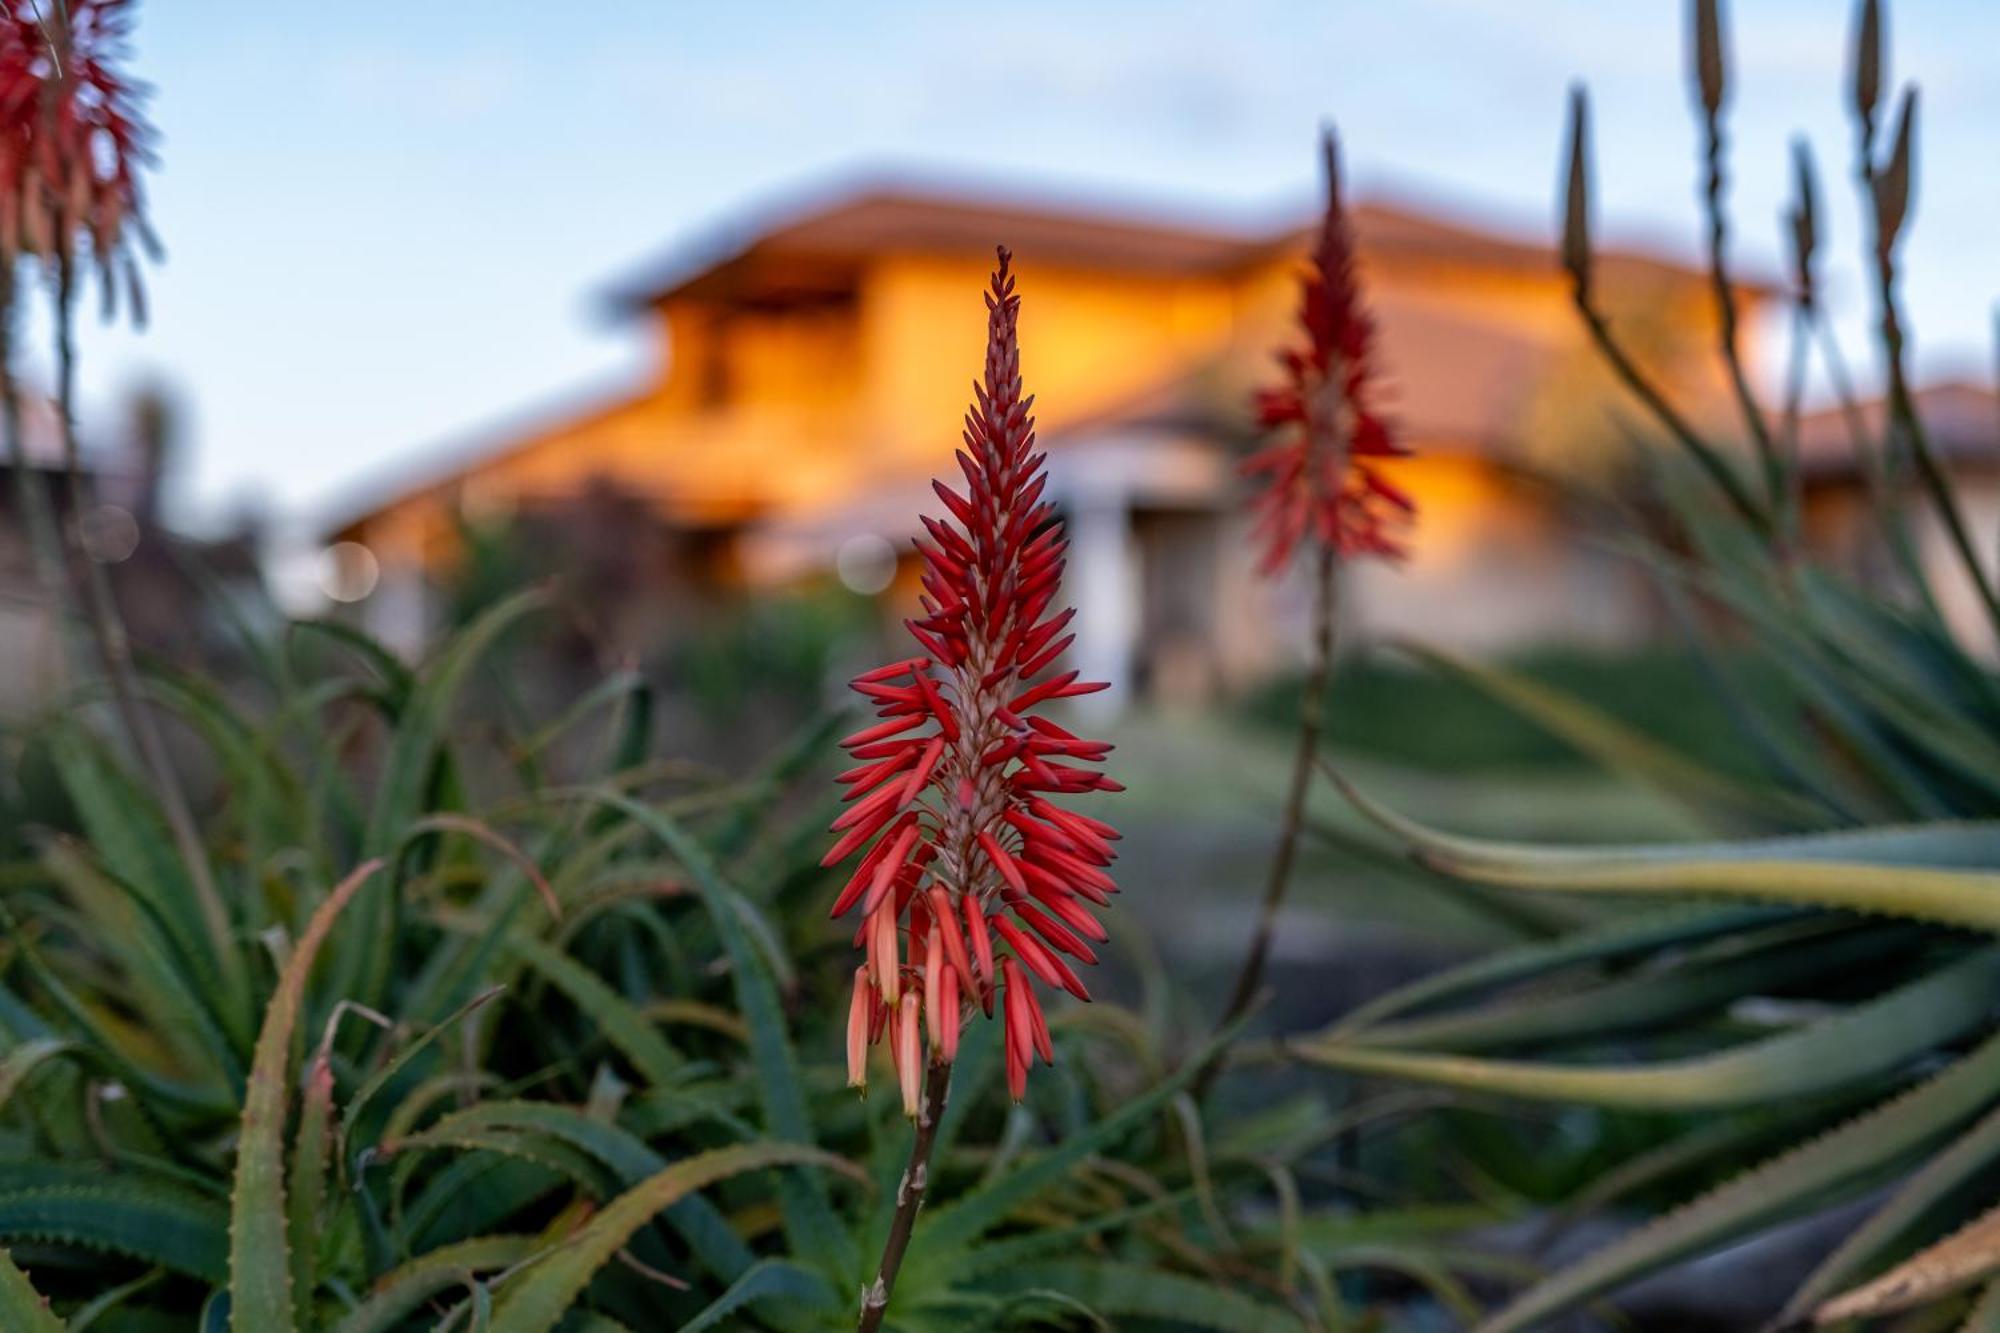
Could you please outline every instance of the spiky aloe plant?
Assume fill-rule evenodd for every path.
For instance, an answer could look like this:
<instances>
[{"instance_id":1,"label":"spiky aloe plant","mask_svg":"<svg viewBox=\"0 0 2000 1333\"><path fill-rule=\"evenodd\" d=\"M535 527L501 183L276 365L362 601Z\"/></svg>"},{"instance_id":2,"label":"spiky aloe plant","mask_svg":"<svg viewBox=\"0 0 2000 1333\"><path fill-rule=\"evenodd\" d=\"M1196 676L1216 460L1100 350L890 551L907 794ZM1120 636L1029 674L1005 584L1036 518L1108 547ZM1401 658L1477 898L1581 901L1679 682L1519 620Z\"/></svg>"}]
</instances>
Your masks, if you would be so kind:
<instances>
[{"instance_id":1,"label":"spiky aloe plant","mask_svg":"<svg viewBox=\"0 0 2000 1333\"><path fill-rule=\"evenodd\" d=\"M1903 575L1890 594L1863 592L1802 556L1796 543L1796 388L1773 424L1736 363L1734 296L1723 253L1721 122L1728 89L1718 6L1692 5L1718 324L1761 482L1744 477L1729 449L1698 434L1625 351L1598 308L1591 263L1585 102L1574 98L1563 249L1579 312L1620 375L1728 503L1725 514L1683 495L1675 546L1633 546L1666 601L1685 617L1770 775L1754 814L1738 801L1725 813L1777 825L1766 837L1689 845L1561 848L1452 837L1388 809L1335 776L1357 810L1429 866L1476 884L1632 905L1590 926L1470 964L1393 993L1297 1048L1302 1057L1344 1070L1515 1100L1683 1117L1690 1130L1579 1197L1575 1210L1611 1210L1640 1185L1705 1189L1521 1292L1480 1326L1491 1333L1537 1328L1564 1311L1687 1259L1869 1195L1876 1200L1795 1291L1770 1294L1778 1323L1841 1325L1920 1307L1984 1330L2000 1315L2000 1242L1987 1212L2000 1141L2000 821L2000 685L1989 668L1992 625L1957 638L1940 613L1933 572L1914 559L1910 507L1934 508L1961 564L1943 573L1983 592L1991 583L1906 385L1895 270L1912 177L1914 94L1906 95L1888 148L1877 145L1881 15L1862 4L1853 67L1867 253L1890 388L1884 438L1855 438L1875 491L1881 540ZM1635 773L1700 804L1729 789L1617 722L1498 672L1464 669L1595 754L1636 758ZM1809 163L1801 154L1800 197L1790 216L1796 279L1794 337L1841 362L1813 294L1816 236ZM1788 685L1792 708L1776 715L1737 695L1731 664L1759 652ZM1740 1174L1724 1168L1758 1143L1768 1155Z\"/></svg>"},{"instance_id":2,"label":"spiky aloe plant","mask_svg":"<svg viewBox=\"0 0 2000 1333\"><path fill-rule=\"evenodd\" d=\"M543 599L532 593L497 607L413 671L351 629L303 622L260 656L270 674L228 697L200 678L154 675L149 693L206 744L228 794L202 821L235 964L221 967L152 798L79 710L54 711L5 741L10 761L52 764L65 799L8 870L0 967L0 1252L0 1327L47 1297L58 1316L108 1327L377 1332L437 1327L760 1328L843 1328L892 1218L908 1132L894 1098L853 1099L838 1064L846 941L825 927L814 827L826 817L802 780L841 720L829 718L748 783L648 757L643 685L610 680L553 724L496 742L453 721ZM1382 1263L1384 1227L1321 1213L1293 1174L1328 1138L1326 1110L1301 1101L1203 1127L1169 1068L1158 1024L1111 1003L1049 1014L1052 1040L1078 1057L1009 1110L997 1024L968 1032L955 1067L958 1096L932 1144L931 1210L909 1249L897 1290L898 1328L1055 1327L1128 1316L1229 1331L1303 1327L1341 1309L1329 1275L1350 1262ZM1463 1213L1404 1220L1387 1250L1418 1266ZM564 748L601 758L558 765Z\"/></svg>"},{"instance_id":3,"label":"spiky aloe plant","mask_svg":"<svg viewBox=\"0 0 2000 1333\"><path fill-rule=\"evenodd\" d=\"M534 590L493 605L413 667L344 623L291 622L274 641L240 625L250 680L134 670L134 693L214 778L189 796L194 841L178 841L149 763L130 761L86 692L0 734L0 759L37 814L0 834L0 1049L0 1328L267 1333L592 1329L843 1328L895 1222L908 1133L893 1099L853 1099L837 1064L849 969L846 943L826 928L816 808L799 780L844 719L828 718L748 781L656 757L645 682L620 675L586 690L563 715L522 729L467 725L465 716L514 717L504 656L550 598ZM893 1326L909 1330L1169 1325L1246 1332L1332 1326L1348 1314L1334 1279L1345 1267L1401 1267L1466 1309L1443 1239L1470 1220L1464 1211L1356 1221L1322 1206L1303 1177L1339 1125L1316 1099L1294 1099L1207 1124L1184 1091L1213 1046L1172 1074L1158 994L1142 1014L1110 1002L1046 1015L1047 1046L1067 1056L1015 1106L1002 1093L1021 1061L994 1024L976 1024L956 1050L953 1102L928 1143L930 1213L902 1256Z\"/></svg>"}]
</instances>

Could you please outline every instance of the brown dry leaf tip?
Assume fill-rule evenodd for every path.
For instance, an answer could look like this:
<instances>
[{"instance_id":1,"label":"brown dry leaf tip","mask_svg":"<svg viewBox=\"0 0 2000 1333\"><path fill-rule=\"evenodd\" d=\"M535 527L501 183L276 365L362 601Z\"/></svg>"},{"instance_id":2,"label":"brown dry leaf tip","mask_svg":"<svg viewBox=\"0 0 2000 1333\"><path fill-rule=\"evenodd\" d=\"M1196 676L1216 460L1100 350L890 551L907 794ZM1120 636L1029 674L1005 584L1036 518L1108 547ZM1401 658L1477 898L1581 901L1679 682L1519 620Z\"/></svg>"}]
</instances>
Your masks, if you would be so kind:
<instances>
[{"instance_id":1,"label":"brown dry leaf tip","mask_svg":"<svg viewBox=\"0 0 2000 1333\"><path fill-rule=\"evenodd\" d=\"M1881 37L1882 29L1878 0L1862 0L1858 13L1852 75L1853 104L1857 115L1865 124L1871 123L1879 102L1881 82Z\"/></svg>"},{"instance_id":2,"label":"brown dry leaf tip","mask_svg":"<svg viewBox=\"0 0 2000 1333\"><path fill-rule=\"evenodd\" d=\"M1878 252L1884 256L1892 252L1907 218L1912 191L1913 171L1913 144L1917 111L1917 89L1912 87L1905 91L1900 110L1897 129L1889 160L1876 174L1874 185Z\"/></svg>"},{"instance_id":3,"label":"brown dry leaf tip","mask_svg":"<svg viewBox=\"0 0 2000 1333\"><path fill-rule=\"evenodd\" d=\"M1590 194L1588 155L1588 110L1587 93L1581 85L1574 85L1570 91L1565 181L1565 201L1561 249L1563 266L1572 278L1580 298L1588 298L1592 264L1589 216Z\"/></svg>"},{"instance_id":4,"label":"brown dry leaf tip","mask_svg":"<svg viewBox=\"0 0 2000 1333\"><path fill-rule=\"evenodd\" d=\"M1703 109L1711 122L1718 115L1726 95L1726 76L1719 10L1719 0L1697 0L1694 5L1696 70L1697 84Z\"/></svg>"},{"instance_id":5,"label":"brown dry leaf tip","mask_svg":"<svg viewBox=\"0 0 2000 1333\"><path fill-rule=\"evenodd\" d=\"M1817 187L1809 143L1801 136L1793 141L1794 199L1786 214L1791 243L1797 298L1801 306L1811 310L1816 305L1816 285L1813 263L1817 247Z\"/></svg>"}]
</instances>

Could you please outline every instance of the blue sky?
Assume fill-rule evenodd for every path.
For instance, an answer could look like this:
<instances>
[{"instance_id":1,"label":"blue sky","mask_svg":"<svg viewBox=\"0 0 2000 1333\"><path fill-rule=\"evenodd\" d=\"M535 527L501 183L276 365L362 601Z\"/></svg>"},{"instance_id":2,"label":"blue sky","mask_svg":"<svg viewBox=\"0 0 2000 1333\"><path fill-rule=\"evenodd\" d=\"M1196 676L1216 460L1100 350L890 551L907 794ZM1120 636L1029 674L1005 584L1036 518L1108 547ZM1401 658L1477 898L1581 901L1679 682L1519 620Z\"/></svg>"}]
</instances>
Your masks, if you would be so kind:
<instances>
[{"instance_id":1,"label":"blue sky","mask_svg":"<svg viewBox=\"0 0 2000 1333\"><path fill-rule=\"evenodd\" d=\"M1278 219L1309 201L1316 123L1338 121L1359 192L1434 203L1534 237L1549 232L1565 85L1582 77L1595 97L1601 228L1617 238L1693 255L1695 158L1684 78L1684 6L1672 0L1318 0L1242 0L1226 5L1015 3L678 4L609 0L594 4L178 1L141 6L134 66L152 84L163 159L150 196L169 259L152 278L153 325L143 336L93 326L85 335L87 414L101 423L131 384L163 377L187 399L194 452L183 512L211 518L252 500L301 517L548 400L635 374L648 350L636 330L606 324L593 300L606 284L720 214L843 171L889 166L1199 212ZM1906 0L1891 9L1890 77L1924 88L1920 197L1907 257L1920 363L1926 374L1988 374L1993 303L1999 296L2000 5ZM1863 356L1844 97L1848 7L1842 0L1737 0L1732 9L1736 227L1743 264L1774 272L1788 137L1807 132L1823 165L1836 303L1846 316L1852 360Z\"/></svg>"}]
</instances>

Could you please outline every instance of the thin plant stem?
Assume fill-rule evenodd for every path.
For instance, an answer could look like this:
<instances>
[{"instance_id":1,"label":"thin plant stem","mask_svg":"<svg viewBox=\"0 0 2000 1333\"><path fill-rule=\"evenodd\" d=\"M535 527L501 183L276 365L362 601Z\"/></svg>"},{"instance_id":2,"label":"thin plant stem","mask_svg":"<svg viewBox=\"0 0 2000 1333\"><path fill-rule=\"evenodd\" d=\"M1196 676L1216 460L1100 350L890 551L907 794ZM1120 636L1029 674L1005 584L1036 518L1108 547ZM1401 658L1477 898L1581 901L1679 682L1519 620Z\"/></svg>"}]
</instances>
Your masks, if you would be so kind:
<instances>
[{"instance_id":1,"label":"thin plant stem","mask_svg":"<svg viewBox=\"0 0 2000 1333\"><path fill-rule=\"evenodd\" d=\"M885 1318L900 1267L914 1231L917 1216L927 1191L931 1154L946 1103L952 1067L949 1063L935 1062L930 1065L916 1120L910 1157L899 1183L896 1209L874 1280L864 1291L858 1326L859 1333L876 1333Z\"/></svg>"},{"instance_id":2,"label":"thin plant stem","mask_svg":"<svg viewBox=\"0 0 2000 1333\"><path fill-rule=\"evenodd\" d=\"M1904 441L1967 575L1982 602L1994 632L2000 635L2000 598L1976 551L1952 484L1936 456L1910 390L1907 377L1905 340L1896 296L1897 275L1891 247L1877 243L1876 266L1879 332L1889 384L1890 435Z\"/></svg>"},{"instance_id":3,"label":"thin plant stem","mask_svg":"<svg viewBox=\"0 0 2000 1333\"><path fill-rule=\"evenodd\" d=\"M69 511L70 553L77 571L84 621L104 675L118 720L153 785L155 794L188 873L221 967L232 977L238 970L227 911L217 891L189 804L155 721L141 703L129 645L104 565L91 554L80 527L87 509L75 420L74 273L72 256L60 253L55 262L55 324L57 375L57 406L63 453L63 472Z\"/></svg>"},{"instance_id":4,"label":"thin plant stem","mask_svg":"<svg viewBox=\"0 0 2000 1333\"><path fill-rule=\"evenodd\" d=\"M0 437L4 439L14 486L17 514L27 540L34 573L46 601L56 637L58 668L66 673L72 670L68 658L71 623L66 613L65 573L60 533L46 481L28 456L24 431L19 386L13 372L15 317L17 312L16 265L12 258L0 258Z\"/></svg>"},{"instance_id":5,"label":"thin plant stem","mask_svg":"<svg viewBox=\"0 0 2000 1333\"><path fill-rule=\"evenodd\" d=\"M1719 114L1705 115L1705 160L1704 200L1708 223L1708 253L1710 278L1717 312L1719 350L1729 374L1733 390L1764 470L1769 502L1773 516L1781 516L1786 499L1785 466L1747 377L1740 353L1737 304L1726 261L1727 221L1722 199L1725 183L1723 140ZM1782 517L1775 525L1782 530Z\"/></svg>"},{"instance_id":6,"label":"thin plant stem","mask_svg":"<svg viewBox=\"0 0 2000 1333\"><path fill-rule=\"evenodd\" d=\"M1881 442L1873 438L1863 416L1846 361L1833 327L1822 311L1816 311L1814 322L1827 376L1848 428L1852 445L1888 545L1931 620L1942 627L1942 614L1903 521Z\"/></svg>"},{"instance_id":7,"label":"thin plant stem","mask_svg":"<svg viewBox=\"0 0 2000 1333\"><path fill-rule=\"evenodd\" d=\"M1294 762L1280 828L1256 928L1217 1030L1226 1028L1245 1013L1260 992L1277 923L1295 863L1322 730L1335 643L1337 556L1330 546L1321 545L1316 563L1311 657L1301 702ZM1215 1052L1191 1082L1191 1094L1198 1103L1219 1068L1222 1051Z\"/></svg>"},{"instance_id":8,"label":"thin plant stem","mask_svg":"<svg viewBox=\"0 0 2000 1333\"><path fill-rule=\"evenodd\" d=\"M1803 511L1803 483L1800 465L1800 427L1804 389L1811 352L1813 310L1809 302L1799 301L1794 304L1788 342L1788 360L1780 429L1775 443L1780 462L1777 477L1781 484L1773 498L1778 507L1778 526L1786 541L1795 549L1802 537Z\"/></svg>"},{"instance_id":9,"label":"thin plant stem","mask_svg":"<svg viewBox=\"0 0 2000 1333\"><path fill-rule=\"evenodd\" d=\"M1771 518L1752 496L1723 456L1694 430L1624 350L1612 334L1607 319L1580 285L1573 293L1573 303L1599 351L1616 375L1678 442L1688 451L1743 519L1758 535L1768 538L1771 532Z\"/></svg>"},{"instance_id":10,"label":"thin plant stem","mask_svg":"<svg viewBox=\"0 0 2000 1333\"><path fill-rule=\"evenodd\" d=\"M1848 427L1850 438L1886 543L1916 598L1927 623L1941 637L1949 639L1953 636L1904 521L1886 438L1878 443L1872 438L1862 413L1837 335L1821 309L1814 309L1813 316L1829 381ZM1990 701L2000 705L2000 692L1989 674L1961 654L1947 657L1976 690Z\"/></svg>"}]
</instances>

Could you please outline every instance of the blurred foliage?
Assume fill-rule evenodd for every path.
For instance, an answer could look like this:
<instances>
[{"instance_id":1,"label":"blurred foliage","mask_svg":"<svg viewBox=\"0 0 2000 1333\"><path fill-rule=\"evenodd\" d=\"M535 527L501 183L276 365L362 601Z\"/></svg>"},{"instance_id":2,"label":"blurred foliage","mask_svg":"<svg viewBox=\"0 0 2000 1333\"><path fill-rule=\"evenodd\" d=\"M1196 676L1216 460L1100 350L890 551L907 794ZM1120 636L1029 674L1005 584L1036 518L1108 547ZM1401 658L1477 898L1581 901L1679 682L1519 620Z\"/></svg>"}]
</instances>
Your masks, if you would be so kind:
<instances>
[{"instance_id":1,"label":"blurred foliage","mask_svg":"<svg viewBox=\"0 0 2000 1333\"><path fill-rule=\"evenodd\" d=\"M523 708L575 696L621 665L642 673L686 753L728 764L779 742L785 732L803 725L827 703L827 684L840 662L871 653L883 632L880 605L822 577L776 591L734 590L725 572L702 567L711 556L696 535L671 530L648 501L600 482L576 500L525 512L475 518L456 512L457 554L438 587L446 625L462 628L501 602L536 586L549 589L555 616L536 641L511 656L512 692Z\"/></svg>"},{"instance_id":2,"label":"blurred foliage","mask_svg":"<svg viewBox=\"0 0 2000 1333\"><path fill-rule=\"evenodd\" d=\"M1343 661L1329 689L1328 747L1337 752L1444 771L1534 768L1581 770L1595 765L1590 755L1463 675L1441 672L1394 654L1370 655ZM1721 698L1703 657L1687 649L1664 645L1611 652L1550 645L1503 660L1507 672L1622 720L1654 739L1674 744L1691 759L1736 777L1760 775L1757 753L1745 738L1730 705ZM1723 650L1748 705L1766 711L1782 708L1787 700L1781 677L1760 658L1730 648ZM1289 729L1295 721L1298 680L1286 678L1261 688L1241 702L1246 717L1267 729Z\"/></svg>"},{"instance_id":3,"label":"blurred foliage","mask_svg":"<svg viewBox=\"0 0 2000 1333\"><path fill-rule=\"evenodd\" d=\"M199 676L154 672L146 689L221 775L200 806L214 899L176 859L155 802L88 701L56 707L0 740L12 801L0 902L0 1234L14 1266L0 1269L0 1328L40 1328L42 1297L69 1328L278 1330L844 1328L886 1225L909 1134L892 1096L861 1100L845 1087L840 1036L853 953L823 912L830 885L819 866L836 716L818 717L769 760L736 777L656 754L643 678L613 674L552 718L519 724L487 694L554 615L542 592L493 603L413 669L349 626L307 621L244 648L261 673L224 691ZM896 1328L1326 1328L1354 1315L1338 1275L1366 1268L1396 1273L1373 1299L1412 1311L1473 1307L1457 1271L1484 1265L1452 1238L1497 1214L1488 1205L1361 1214L1321 1179L1339 1158L1340 1107L1305 1089L1204 1117L1182 1092L1194 1065L1173 1059L1168 979L1142 950L1128 961L1137 999L1055 1011L1058 1068L1019 1107L1006 1104L989 1024L961 1055L927 1209L896 1295Z\"/></svg>"},{"instance_id":4,"label":"blurred foliage","mask_svg":"<svg viewBox=\"0 0 2000 1333\"><path fill-rule=\"evenodd\" d=\"M1428 1131L1441 1153L1476 1151L1499 1172L1439 1182L1432 1197L1498 1193L1541 1203L1545 1239L1592 1221L1613 1236L1520 1290L1478 1325L1486 1333L1539 1330L1643 1279L1738 1245L1752 1246L1751 1322L1779 1327L2000 1328L2000 1061L2000 686L1991 649L2000 613L1950 480L1936 465L1901 366L1894 253L1907 209L1914 99L1905 97L1891 147L1876 155L1880 13L1863 3L1854 58L1863 196L1891 402L1883 437L1855 439L1876 538L1898 580L1863 588L1797 553L1797 488L1783 433L1796 425L1796 399L1776 431L1741 389L1750 450L1720 448L1659 400L1595 307L1588 236L1587 103L1574 98L1565 254L1592 335L1680 448L1655 457L1654 491L1673 527L1657 541L1629 535L1623 546L1682 624L1713 700L1606 697L1599 679L1551 690L1553 679L1439 660L1448 680L1483 691L1606 767L1666 791L1705 817L1714 840L1678 844L1551 846L1451 835L1394 810L1332 773L1350 803L1406 853L1480 893L1624 906L1422 979L1378 999L1289 1050L1352 1077L1429 1087L1453 1102ZM1695 4L1716 283L1725 329L1733 316L1721 247L1722 40L1717 6ZM1768 1290L1783 1267L1780 1238L1815 1218L1838 1226L1790 1292ZM1795 337L1813 338L1812 226L1797 226ZM1942 563L1917 560L1919 508L1953 538ZM1521 1122L1468 1117L1461 1099L1519 1110ZM1725 760L1710 749L1718 719L1736 728L1739 753ZM1946 619L1947 589L1977 613L1964 624ZM1761 483L1738 470L1746 454L1763 465Z\"/></svg>"},{"instance_id":5,"label":"blurred foliage","mask_svg":"<svg viewBox=\"0 0 2000 1333\"><path fill-rule=\"evenodd\" d=\"M759 709L803 710L815 705L840 660L853 656L879 632L879 610L875 600L849 592L829 580L750 600L707 619L668 653L667 676L689 692L703 714L733 719Z\"/></svg>"}]
</instances>

